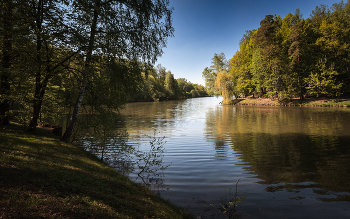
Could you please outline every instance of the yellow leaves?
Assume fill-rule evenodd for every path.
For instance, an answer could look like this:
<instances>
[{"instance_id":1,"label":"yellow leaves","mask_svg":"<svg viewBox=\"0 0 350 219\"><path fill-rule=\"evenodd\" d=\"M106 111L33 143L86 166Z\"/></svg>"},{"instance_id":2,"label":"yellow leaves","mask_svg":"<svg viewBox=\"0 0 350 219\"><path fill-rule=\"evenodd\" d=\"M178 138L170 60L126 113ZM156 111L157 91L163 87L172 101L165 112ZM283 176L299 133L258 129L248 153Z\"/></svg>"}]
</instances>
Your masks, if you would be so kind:
<instances>
[{"instance_id":1,"label":"yellow leaves","mask_svg":"<svg viewBox=\"0 0 350 219\"><path fill-rule=\"evenodd\" d=\"M325 95L332 96L337 95L342 86L342 83L337 82L335 78L336 75L338 75L338 72L334 70L334 63L329 66L326 65L327 61L326 59L320 59L317 65L316 64L317 69L314 71L310 73L310 75L304 80L307 82L308 86L307 88L310 95L316 95L314 96Z\"/></svg>"},{"instance_id":2,"label":"yellow leaves","mask_svg":"<svg viewBox=\"0 0 350 219\"><path fill-rule=\"evenodd\" d=\"M347 43L342 40L343 36L346 36L349 30L344 25L346 24L336 21L332 22L327 20L323 20L320 26L319 30L322 36L318 38L316 42L316 45L323 47L324 49L331 50L339 50L340 48L345 49L349 48L348 47Z\"/></svg>"},{"instance_id":3,"label":"yellow leaves","mask_svg":"<svg viewBox=\"0 0 350 219\"><path fill-rule=\"evenodd\" d=\"M233 81L233 77L230 75L224 72L219 72L215 81L215 89L220 91L223 98L223 103L227 102L232 98L234 90Z\"/></svg>"}]
</instances>

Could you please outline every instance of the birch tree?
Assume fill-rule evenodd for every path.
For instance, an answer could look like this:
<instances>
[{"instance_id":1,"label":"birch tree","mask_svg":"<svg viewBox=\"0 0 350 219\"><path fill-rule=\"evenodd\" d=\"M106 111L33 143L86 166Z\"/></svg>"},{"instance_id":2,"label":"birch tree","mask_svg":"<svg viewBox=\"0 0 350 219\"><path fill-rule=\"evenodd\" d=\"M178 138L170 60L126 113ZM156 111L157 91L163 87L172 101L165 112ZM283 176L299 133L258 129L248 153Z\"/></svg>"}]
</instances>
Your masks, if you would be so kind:
<instances>
[{"instance_id":1,"label":"birch tree","mask_svg":"<svg viewBox=\"0 0 350 219\"><path fill-rule=\"evenodd\" d=\"M80 48L84 46L83 54L85 58L84 66L82 72L81 84L73 112L68 126L61 140L68 141L72 135L79 113L83 100L89 76L92 70L93 58L93 54L102 54L106 56L140 60L141 61L154 63L163 52L162 49L166 46L167 38L173 35L173 30L171 17L172 11L167 0L90 0L86 1L78 0L74 0L70 6L71 13L66 17L69 17L69 25L76 30L71 36L72 49L74 47Z\"/></svg>"}]
</instances>

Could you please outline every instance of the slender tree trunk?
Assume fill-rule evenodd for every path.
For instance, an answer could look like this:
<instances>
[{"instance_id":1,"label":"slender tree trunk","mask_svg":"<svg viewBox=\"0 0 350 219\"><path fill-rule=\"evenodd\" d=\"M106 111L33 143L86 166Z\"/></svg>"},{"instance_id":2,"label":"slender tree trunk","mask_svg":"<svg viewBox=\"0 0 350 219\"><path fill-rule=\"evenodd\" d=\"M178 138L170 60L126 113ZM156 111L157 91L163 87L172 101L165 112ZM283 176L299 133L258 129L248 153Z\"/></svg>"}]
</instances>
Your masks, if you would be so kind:
<instances>
[{"instance_id":1,"label":"slender tree trunk","mask_svg":"<svg viewBox=\"0 0 350 219\"><path fill-rule=\"evenodd\" d=\"M36 130L37 122L41 107L42 102L42 98L40 94L45 92L40 92L44 89L42 85L41 84L41 65L39 62L39 68L36 74L35 93L34 92L33 105L33 111L31 121L30 123L27 131L31 132L35 132ZM38 49L39 48L40 50L40 46L36 48ZM39 61L41 60L36 60ZM38 56L40 56L39 54Z\"/></svg>"},{"instance_id":2,"label":"slender tree trunk","mask_svg":"<svg viewBox=\"0 0 350 219\"><path fill-rule=\"evenodd\" d=\"M61 139L61 141L68 142L73 133L76 122L79 114L80 108L81 107L87 83L86 81L86 77L84 77L82 82L81 85L75 105L69 124L64 134Z\"/></svg>"},{"instance_id":3,"label":"slender tree trunk","mask_svg":"<svg viewBox=\"0 0 350 219\"><path fill-rule=\"evenodd\" d=\"M33 106L33 115L30 123L28 129L29 132L35 132L37 124L37 123L39 116L42 104L42 102L39 92L38 94L36 90L35 94Z\"/></svg>"},{"instance_id":4,"label":"slender tree trunk","mask_svg":"<svg viewBox=\"0 0 350 219\"><path fill-rule=\"evenodd\" d=\"M2 3L2 7L3 15L2 13L3 18L2 21L4 34L3 35L2 68L0 79L0 95L5 98L0 101L0 125L7 125L10 123L9 121L10 101L9 97L11 93L10 92L10 85L9 78L11 71L10 69L11 65L12 43L12 33L13 25L11 21L13 17L12 10L12 0L7 0Z\"/></svg>"},{"instance_id":5,"label":"slender tree trunk","mask_svg":"<svg viewBox=\"0 0 350 219\"><path fill-rule=\"evenodd\" d=\"M72 115L71 119L67 128L61 140L65 142L69 142L74 130L74 127L76 124L80 109L82 104L85 91L87 83L87 75L90 70L90 65L92 54L93 47L95 40L96 31L97 25L97 20L100 12L99 10L100 4L100 0L98 0L95 5L93 18L91 26L90 37L89 41L88 50L86 57L81 85L76 102Z\"/></svg>"},{"instance_id":6,"label":"slender tree trunk","mask_svg":"<svg viewBox=\"0 0 350 219\"><path fill-rule=\"evenodd\" d=\"M35 89L33 101L33 111L31 121L27 130L27 131L31 132L35 132L36 130L37 122L41 108L43 95L44 96L46 84L44 87L42 83L41 84L42 72L42 59L41 55L42 51L42 46L43 40L41 34L43 19L43 1L39 1L36 8L34 2L32 6L32 10L36 12L36 24L34 28L36 29L36 62L37 66L35 78Z\"/></svg>"},{"instance_id":7,"label":"slender tree trunk","mask_svg":"<svg viewBox=\"0 0 350 219\"><path fill-rule=\"evenodd\" d=\"M49 76L46 76L43 82L41 84L40 81L37 84L34 96L33 105L33 114L32 119L29 126L28 131L35 132L40 113L42 105L43 99L47 85Z\"/></svg>"}]
</instances>

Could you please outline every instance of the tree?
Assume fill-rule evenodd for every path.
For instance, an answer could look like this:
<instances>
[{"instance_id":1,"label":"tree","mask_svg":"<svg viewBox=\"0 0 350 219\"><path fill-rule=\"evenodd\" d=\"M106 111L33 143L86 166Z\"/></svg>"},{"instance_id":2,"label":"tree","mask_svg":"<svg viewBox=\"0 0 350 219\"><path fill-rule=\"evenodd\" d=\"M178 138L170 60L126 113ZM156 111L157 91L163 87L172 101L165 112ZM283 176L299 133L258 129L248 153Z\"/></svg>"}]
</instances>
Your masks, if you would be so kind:
<instances>
[{"instance_id":1,"label":"tree","mask_svg":"<svg viewBox=\"0 0 350 219\"><path fill-rule=\"evenodd\" d=\"M256 80L254 81L259 83L259 86L256 86L257 90L261 95L266 94L269 96L276 96L280 92L285 92L287 87L288 79L288 70L286 65L287 61L286 62L287 56L283 49L283 37L277 33L286 32L278 30L288 29L288 26L283 26L284 22L280 16L266 15L265 19L260 22L260 26L257 31L254 35L254 42L259 50L259 52L255 53L255 61L252 66L252 72L257 73L255 79L259 78L265 81ZM284 23L291 23L289 21ZM254 69L256 67L259 69Z\"/></svg>"},{"instance_id":2,"label":"tree","mask_svg":"<svg viewBox=\"0 0 350 219\"><path fill-rule=\"evenodd\" d=\"M322 54L322 55L326 55L329 62L334 63L334 69L339 73L336 77L337 80L343 82L346 87L345 89L349 89L350 75L350 69L349 71L350 63L349 53L350 43L349 35L350 33L350 12L349 14L350 6L350 2L347 2L345 5L342 0L340 3L336 3L330 8L326 7L318 14L315 12L313 16L313 20L317 20L319 22L314 25L317 29L318 36L315 44L318 49ZM322 13L323 11L328 12L323 14Z\"/></svg>"},{"instance_id":3,"label":"tree","mask_svg":"<svg viewBox=\"0 0 350 219\"><path fill-rule=\"evenodd\" d=\"M301 20L302 15L300 13L299 9L297 9L294 15L290 13L286 15L286 17L282 19L276 27L276 46L274 58L276 64L278 64L273 66L275 74L273 76L274 80L270 81L275 84L275 87L271 87L272 95L277 96L283 99L287 96L289 98L298 94L299 84L302 84L302 79L298 80L297 75L298 73L292 70L297 70L291 68L290 63L291 56L290 55L289 50L294 41L291 41L291 36L294 32L295 37L295 28ZM276 80L277 77L280 80ZM275 70L277 66L277 71Z\"/></svg>"},{"instance_id":4,"label":"tree","mask_svg":"<svg viewBox=\"0 0 350 219\"><path fill-rule=\"evenodd\" d=\"M288 52L290 63L289 61L289 66L294 78L296 83L295 90L298 91L300 99L304 99L305 88L306 84L305 83L305 79L308 75L311 70L311 60L308 54L313 50L312 46L314 42L313 41L314 37L312 37L311 26L310 20L301 20L300 22L292 26L292 31L289 37L290 43L291 43Z\"/></svg>"},{"instance_id":5,"label":"tree","mask_svg":"<svg viewBox=\"0 0 350 219\"><path fill-rule=\"evenodd\" d=\"M228 72L228 68L229 66L224 53L217 54L215 53L213 58L212 59L212 64L209 69L207 66L202 73L202 76L205 80L205 85L208 91L209 95L214 95L215 93L215 81L218 73L222 71L224 72Z\"/></svg>"},{"instance_id":6,"label":"tree","mask_svg":"<svg viewBox=\"0 0 350 219\"><path fill-rule=\"evenodd\" d=\"M22 65L26 65L19 74L24 75L29 75L29 80L33 85L34 89L25 91L33 94L31 97L32 111L32 117L29 126L28 131L35 131L41 110L43 101L47 87L53 78L60 78L62 70L67 67L67 61L79 52L73 52L69 49L65 47L66 43L66 38L67 26L63 25L65 9L61 4L62 0L32 0L30 1L13 1L17 6L15 15L22 19L20 25L24 26L21 34L22 48L25 48L25 51L22 49L19 60L25 64L17 64L17 68Z\"/></svg>"},{"instance_id":7,"label":"tree","mask_svg":"<svg viewBox=\"0 0 350 219\"><path fill-rule=\"evenodd\" d=\"M338 74L338 72L334 70L334 63L327 67L327 62L326 58L322 58L324 59L320 59L316 66L317 66L317 69L312 72L311 73L308 78L304 79L306 80L308 85L307 89L310 96L317 96L315 97L324 96L336 96L340 94L340 90L343 84L336 81L336 77Z\"/></svg>"},{"instance_id":8,"label":"tree","mask_svg":"<svg viewBox=\"0 0 350 219\"><path fill-rule=\"evenodd\" d=\"M266 80L272 79L272 64L274 60L275 55L276 43L275 45L276 39L276 35L275 26L276 28L274 17L273 15L266 15L264 19L260 22L260 26L257 31L254 35L254 42L259 49L259 53L255 53L255 61L252 66L253 68L252 70L255 74L255 78L259 78L259 80L254 80L261 85L255 87L259 89L261 95L266 93L267 87L274 86ZM264 69L264 71L261 70Z\"/></svg>"},{"instance_id":9,"label":"tree","mask_svg":"<svg viewBox=\"0 0 350 219\"><path fill-rule=\"evenodd\" d=\"M255 89L254 85L252 83L252 76L251 67L252 57L255 49L255 45L252 37L256 30L247 31L246 32L240 41L240 50L236 52L230 60L230 69L229 73L233 76L234 89L236 93L242 93L248 95L252 93Z\"/></svg>"},{"instance_id":10,"label":"tree","mask_svg":"<svg viewBox=\"0 0 350 219\"><path fill-rule=\"evenodd\" d=\"M4 125L9 124L9 117L11 113L11 109L15 101L21 99L25 99L23 95L26 91L20 94L22 85L28 81L26 68L23 67L25 62L23 57L27 55L28 50L27 49L32 42L28 39L28 29L25 21L29 19L22 13L26 8L26 1L20 0L16 1L10 0L5 0L0 2L0 124Z\"/></svg>"},{"instance_id":11,"label":"tree","mask_svg":"<svg viewBox=\"0 0 350 219\"><path fill-rule=\"evenodd\" d=\"M2 54L1 66L0 81L0 93L1 97L0 102L0 125L9 125L10 101L10 83L9 79L11 63L12 55L12 43L13 25L12 20L13 22L13 4L12 0L7 0L0 3L1 11L0 10L1 16L1 29L3 30L1 34L2 38L2 46L1 50Z\"/></svg>"},{"instance_id":12,"label":"tree","mask_svg":"<svg viewBox=\"0 0 350 219\"><path fill-rule=\"evenodd\" d=\"M217 77L215 83L215 89L218 90L223 98L223 103L227 105L232 98L232 96L237 95L234 93L233 78L233 77L227 73L223 72L219 72L217 75Z\"/></svg>"},{"instance_id":13,"label":"tree","mask_svg":"<svg viewBox=\"0 0 350 219\"><path fill-rule=\"evenodd\" d=\"M266 15L264 19L260 22L260 26L254 36L254 41L257 46L263 49L262 51L267 57L271 57L273 53L275 38L276 37L275 26L274 16L272 15Z\"/></svg>"},{"instance_id":14,"label":"tree","mask_svg":"<svg viewBox=\"0 0 350 219\"><path fill-rule=\"evenodd\" d=\"M217 73L213 71L207 67L203 70L202 75L202 76L205 80L205 85L208 90L209 95L214 95L215 90L214 89L214 85L217 74Z\"/></svg>"},{"instance_id":15,"label":"tree","mask_svg":"<svg viewBox=\"0 0 350 219\"><path fill-rule=\"evenodd\" d=\"M230 61L230 73L233 77L234 88L236 92L248 94L254 90L262 95L284 97L290 98L298 96L303 99L306 93L315 96L326 95L330 94L333 95L349 91L350 77L350 56L349 50L350 40L349 36L350 30L350 0L346 3L342 2L336 3L331 7L323 5L317 7L312 13L310 18L305 20L300 13L298 8L294 14L289 13L283 19L279 16L268 15L260 22L260 26L257 31L247 31L240 41L240 50L236 52ZM212 78L216 77L215 73L212 69L206 68L202 76L208 76L206 82L210 82ZM249 39L254 39L251 43Z\"/></svg>"},{"instance_id":16,"label":"tree","mask_svg":"<svg viewBox=\"0 0 350 219\"><path fill-rule=\"evenodd\" d=\"M174 76L169 69L166 75L164 85L166 89L168 92L169 96L171 99L175 99L177 96L178 86L177 82L174 77Z\"/></svg>"},{"instance_id":17,"label":"tree","mask_svg":"<svg viewBox=\"0 0 350 219\"><path fill-rule=\"evenodd\" d=\"M179 95L181 99L186 97L187 95L187 90L189 85L187 81L187 79L183 78L179 78L178 77L177 82L179 89Z\"/></svg>"},{"instance_id":18,"label":"tree","mask_svg":"<svg viewBox=\"0 0 350 219\"><path fill-rule=\"evenodd\" d=\"M171 16L172 10L169 6L169 1L165 0L157 1L132 1L100 0L81 1L75 0L72 4L69 15L70 19L70 23L76 31L72 38L72 49L75 46L81 47L85 46L86 50L83 51L85 58L84 66L80 88L70 122L62 138L62 141L69 141L76 123L80 108L81 107L87 84L87 78L91 70L92 58L92 53L101 53L113 57L117 56L132 59L139 59L151 62L155 62L158 56L162 55L162 49L166 44L167 37L172 36L174 32L171 21Z\"/></svg>"},{"instance_id":19,"label":"tree","mask_svg":"<svg viewBox=\"0 0 350 219\"><path fill-rule=\"evenodd\" d=\"M160 64L159 63L156 67L157 77L160 78L163 83L164 83L165 78L167 73L166 68L164 67Z\"/></svg>"},{"instance_id":20,"label":"tree","mask_svg":"<svg viewBox=\"0 0 350 219\"><path fill-rule=\"evenodd\" d=\"M257 48L254 52L252 58L251 68L252 76L252 83L258 93L259 91L261 96L262 95L265 93L266 93L266 87L268 86L267 81L268 73L268 69L264 61L263 57L261 53L261 49L259 48Z\"/></svg>"}]
</instances>

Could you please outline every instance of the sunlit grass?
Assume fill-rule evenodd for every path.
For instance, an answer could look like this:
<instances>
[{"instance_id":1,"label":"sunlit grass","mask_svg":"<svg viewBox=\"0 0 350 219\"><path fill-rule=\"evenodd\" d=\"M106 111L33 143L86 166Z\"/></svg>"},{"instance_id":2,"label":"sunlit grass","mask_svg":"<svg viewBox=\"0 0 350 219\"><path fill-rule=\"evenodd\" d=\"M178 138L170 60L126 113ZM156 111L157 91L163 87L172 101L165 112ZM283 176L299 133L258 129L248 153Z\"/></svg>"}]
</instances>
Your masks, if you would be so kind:
<instances>
[{"instance_id":1,"label":"sunlit grass","mask_svg":"<svg viewBox=\"0 0 350 219\"><path fill-rule=\"evenodd\" d=\"M76 146L62 142L49 131L38 129L38 133L34 135L26 133L20 126L12 125L8 127L0 127L0 218L80 218L191 218L187 213L164 200L143 186L134 183L124 176L119 174L112 168L102 162L96 157Z\"/></svg>"}]
</instances>

